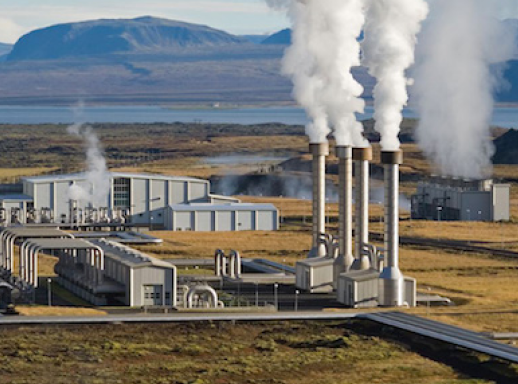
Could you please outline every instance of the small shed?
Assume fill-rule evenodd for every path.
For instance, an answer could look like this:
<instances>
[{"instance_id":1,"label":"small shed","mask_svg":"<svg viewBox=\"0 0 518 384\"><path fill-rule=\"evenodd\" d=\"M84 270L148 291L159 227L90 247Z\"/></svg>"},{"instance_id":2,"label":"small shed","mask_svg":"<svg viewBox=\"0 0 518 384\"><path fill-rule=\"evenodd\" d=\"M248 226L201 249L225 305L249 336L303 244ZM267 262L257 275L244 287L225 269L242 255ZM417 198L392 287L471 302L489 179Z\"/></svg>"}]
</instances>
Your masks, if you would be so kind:
<instances>
[{"instance_id":1,"label":"small shed","mask_svg":"<svg viewBox=\"0 0 518 384\"><path fill-rule=\"evenodd\" d=\"M327 257L322 257L320 258L312 258L297 262L296 265L296 287L304 291L312 293L318 293L333 292L334 266L335 260Z\"/></svg>"},{"instance_id":2,"label":"small shed","mask_svg":"<svg viewBox=\"0 0 518 384\"><path fill-rule=\"evenodd\" d=\"M374 269L367 269L369 270L351 271L340 275L338 280L337 291L337 301L346 306L354 308L373 307L378 305L379 280L380 272Z\"/></svg>"}]
</instances>

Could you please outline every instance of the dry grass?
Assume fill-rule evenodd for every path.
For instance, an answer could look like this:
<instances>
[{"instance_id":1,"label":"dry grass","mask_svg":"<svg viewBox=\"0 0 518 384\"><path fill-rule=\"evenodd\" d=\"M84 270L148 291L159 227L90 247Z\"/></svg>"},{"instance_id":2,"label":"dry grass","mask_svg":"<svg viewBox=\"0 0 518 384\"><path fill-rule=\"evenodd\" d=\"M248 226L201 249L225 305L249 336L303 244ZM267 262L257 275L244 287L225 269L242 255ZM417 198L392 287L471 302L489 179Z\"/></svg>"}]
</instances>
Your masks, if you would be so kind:
<instances>
[{"instance_id":1,"label":"dry grass","mask_svg":"<svg viewBox=\"0 0 518 384\"><path fill-rule=\"evenodd\" d=\"M309 231L247 232L210 232L204 233L182 232L171 232L162 231L150 233L165 240L160 246L142 246L137 248L156 257L169 259L178 258L211 258L216 249L231 250L238 250L244 258L267 258L277 261L292 264L306 256L311 244L311 235Z\"/></svg>"},{"instance_id":2,"label":"dry grass","mask_svg":"<svg viewBox=\"0 0 518 384\"><path fill-rule=\"evenodd\" d=\"M208 179L215 175L224 174L224 168L222 167L208 165L203 163L200 158L192 157L180 158L170 159L148 163L133 167L124 166L126 167L111 168L114 171L120 172L141 173L152 173L170 176L181 176Z\"/></svg>"},{"instance_id":3,"label":"dry grass","mask_svg":"<svg viewBox=\"0 0 518 384\"><path fill-rule=\"evenodd\" d=\"M101 310L89 308L68 307L31 306L25 306L21 305L16 307L16 309L21 315L26 316L99 316L106 315L106 312Z\"/></svg>"},{"instance_id":4,"label":"dry grass","mask_svg":"<svg viewBox=\"0 0 518 384\"><path fill-rule=\"evenodd\" d=\"M7 182L11 182L15 179L25 176L34 176L51 173L57 169L56 167L35 167L33 168L0 168L0 180Z\"/></svg>"},{"instance_id":5,"label":"dry grass","mask_svg":"<svg viewBox=\"0 0 518 384\"><path fill-rule=\"evenodd\" d=\"M14 332L10 329L0 330L0 336L3 342L0 346L0 383L20 384L25 383L54 384L76 383L133 384L210 384L214 383L239 384L247 383L304 384L374 383L423 384L489 384L488 381L467 378L445 365L418 355L392 342L388 342L376 337L357 334L347 324L311 323L295 323L291 322L233 326L228 324L154 324L151 331L148 325L75 326L50 329L40 327L24 328L22 332Z\"/></svg>"},{"instance_id":6,"label":"dry grass","mask_svg":"<svg viewBox=\"0 0 518 384\"><path fill-rule=\"evenodd\" d=\"M518 223L468 222L445 222L413 220L400 222L400 231L405 236L420 237L434 239L455 240L466 241L490 247L502 248L502 244L506 249L509 245L518 241Z\"/></svg>"}]
</instances>

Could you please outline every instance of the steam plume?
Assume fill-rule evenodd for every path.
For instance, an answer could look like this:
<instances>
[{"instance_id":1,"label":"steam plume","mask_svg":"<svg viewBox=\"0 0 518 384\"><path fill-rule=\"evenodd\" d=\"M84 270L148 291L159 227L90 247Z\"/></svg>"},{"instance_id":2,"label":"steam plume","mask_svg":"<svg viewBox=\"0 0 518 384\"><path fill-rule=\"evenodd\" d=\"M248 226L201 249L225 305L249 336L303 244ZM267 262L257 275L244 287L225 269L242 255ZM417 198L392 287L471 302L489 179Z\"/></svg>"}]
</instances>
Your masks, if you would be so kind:
<instances>
[{"instance_id":1,"label":"steam plume","mask_svg":"<svg viewBox=\"0 0 518 384\"><path fill-rule=\"evenodd\" d=\"M86 149L86 163L87 167L86 174L86 179L89 191L79 185L75 184L69 188L69 199L81 201L85 204L91 204L95 207L102 207L106 206L110 190L110 176L100 143L98 138L92 127L81 123L77 123L67 128L67 132L72 135L82 138Z\"/></svg>"},{"instance_id":2,"label":"steam plume","mask_svg":"<svg viewBox=\"0 0 518 384\"><path fill-rule=\"evenodd\" d=\"M283 62L283 73L292 79L294 86L293 94L298 103L304 107L311 121L306 130L311 142L316 143L325 142L332 126L335 130L335 134L338 144L362 146L367 145L362 135L363 126L357 122L355 113L364 111L364 101L360 98L364 88L352 77L351 68L360 65L360 48L357 39L361 32L364 21L363 0L308 0L302 1L290 0L266 0L272 8L286 10L293 23L292 45L287 49Z\"/></svg>"},{"instance_id":3,"label":"steam plume","mask_svg":"<svg viewBox=\"0 0 518 384\"><path fill-rule=\"evenodd\" d=\"M421 120L417 130L417 137L419 144L426 154L437 166L444 175L471 178L482 178L491 168L491 157L494 151L490 135L490 125L493 108L493 93L499 84L498 71L492 70L492 65L504 62L512 57L514 36L506 32L504 26L496 17L502 1L478 0L437 0L432 4L430 19L423 31L416 74L415 93Z\"/></svg>"},{"instance_id":4,"label":"steam plume","mask_svg":"<svg viewBox=\"0 0 518 384\"><path fill-rule=\"evenodd\" d=\"M365 38L362 45L364 53L364 63L368 68L371 75L378 80L373 92L375 112L374 116L376 123L375 128L381 135L381 145L384 150L391 151L399 149L400 145L398 136L403 118L402 111L408 100L407 84L411 82L406 76L406 70L415 62L415 48L417 41L416 36L420 30L422 21L426 18L428 11L428 6L425 0L367 0L367 15L365 27Z\"/></svg>"}]
</instances>

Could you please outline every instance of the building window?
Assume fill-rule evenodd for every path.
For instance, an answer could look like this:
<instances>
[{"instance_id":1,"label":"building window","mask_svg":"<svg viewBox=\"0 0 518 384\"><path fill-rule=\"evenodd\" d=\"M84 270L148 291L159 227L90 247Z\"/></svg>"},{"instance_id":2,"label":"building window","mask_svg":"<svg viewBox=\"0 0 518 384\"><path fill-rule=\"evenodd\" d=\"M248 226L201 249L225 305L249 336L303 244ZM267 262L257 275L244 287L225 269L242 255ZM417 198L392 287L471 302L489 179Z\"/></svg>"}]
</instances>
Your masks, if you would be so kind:
<instances>
[{"instance_id":1,"label":"building window","mask_svg":"<svg viewBox=\"0 0 518 384\"><path fill-rule=\"evenodd\" d=\"M129 209L131 205L131 180L128 178L115 178L114 181L113 188L114 204L114 208Z\"/></svg>"}]
</instances>

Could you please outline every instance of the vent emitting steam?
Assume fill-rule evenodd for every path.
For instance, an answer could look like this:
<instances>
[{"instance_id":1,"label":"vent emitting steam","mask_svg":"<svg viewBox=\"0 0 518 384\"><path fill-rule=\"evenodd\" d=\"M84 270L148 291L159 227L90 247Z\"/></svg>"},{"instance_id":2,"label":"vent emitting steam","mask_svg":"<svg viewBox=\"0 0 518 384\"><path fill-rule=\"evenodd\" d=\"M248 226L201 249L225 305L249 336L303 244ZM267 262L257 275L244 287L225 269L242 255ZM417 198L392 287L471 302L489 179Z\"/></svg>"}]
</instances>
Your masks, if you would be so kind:
<instances>
[{"instance_id":1,"label":"vent emitting steam","mask_svg":"<svg viewBox=\"0 0 518 384\"><path fill-rule=\"evenodd\" d=\"M361 98L364 89L354 78L351 72L352 68L360 65L360 47L357 39L361 32L364 22L364 0L327 0L283 1L267 0L268 4L274 8L287 10L293 24L292 33L292 44L286 51L282 65L282 72L293 80L294 87L293 94L297 102L304 107L311 121L305 129L312 143L325 143L330 132L330 127L334 128L338 145L347 145L366 146L362 135L363 127L356 119L355 113L362 113L364 109L364 102Z\"/></svg>"},{"instance_id":2,"label":"vent emitting steam","mask_svg":"<svg viewBox=\"0 0 518 384\"><path fill-rule=\"evenodd\" d=\"M362 44L364 55L364 63L368 68L370 74L378 80L373 92L375 113L373 117L376 121L375 128L381 135L381 145L384 151L395 151L399 149L400 145L398 136L403 118L402 113L403 108L408 102L407 86L412 81L406 77L406 71L415 62L415 48L417 41L416 36L420 30L422 22L428 14L428 6L425 0L366 0L367 6L367 14L365 28L365 37Z\"/></svg>"},{"instance_id":3,"label":"vent emitting steam","mask_svg":"<svg viewBox=\"0 0 518 384\"><path fill-rule=\"evenodd\" d=\"M420 146L428 157L435 163L441 173L447 176L470 178L481 178L491 171L491 157L494 151L490 131L490 125L493 109L493 94L500 81L495 65L506 61L512 57L513 51L514 35L505 30L504 24L497 19L497 12L505 2L486 0L437 0L432 3L430 18L423 29L418 52L418 63L415 74L416 81L414 91L421 120L417 130L417 138Z\"/></svg>"},{"instance_id":4,"label":"vent emitting steam","mask_svg":"<svg viewBox=\"0 0 518 384\"><path fill-rule=\"evenodd\" d=\"M92 127L81 123L77 123L67 128L67 132L72 135L82 138L86 149L86 161L87 169L85 173L88 189L77 184L71 185L69 189L69 198L72 200L80 201L84 204L90 204L95 207L102 207L107 206L110 189L110 176L100 143L98 138Z\"/></svg>"}]
</instances>

